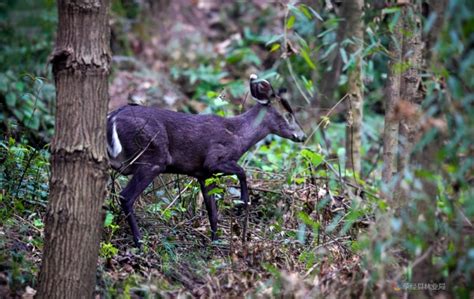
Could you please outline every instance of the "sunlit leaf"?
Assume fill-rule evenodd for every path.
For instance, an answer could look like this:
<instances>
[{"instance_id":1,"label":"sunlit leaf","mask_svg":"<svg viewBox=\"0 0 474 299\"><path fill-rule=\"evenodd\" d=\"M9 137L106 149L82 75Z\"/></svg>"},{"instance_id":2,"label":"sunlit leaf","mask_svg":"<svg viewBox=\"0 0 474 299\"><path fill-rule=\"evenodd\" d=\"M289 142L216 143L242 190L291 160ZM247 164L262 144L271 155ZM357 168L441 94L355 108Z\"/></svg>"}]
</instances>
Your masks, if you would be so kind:
<instances>
[{"instance_id":1,"label":"sunlit leaf","mask_svg":"<svg viewBox=\"0 0 474 299\"><path fill-rule=\"evenodd\" d=\"M108 227L113 223L114 215L109 211L107 211L106 216L104 222L104 227Z\"/></svg>"},{"instance_id":2,"label":"sunlit leaf","mask_svg":"<svg viewBox=\"0 0 474 299\"><path fill-rule=\"evenodd\" d=\"M315 168L321 164L324 160L323 156L308 149L303 149L300 153L303 157L309 160L313 166Z\"/></svg>"},{"instance_id":3,"label":"sunlit leaf","mask_svg":"<svg viewBox=\"0 0 474 299\"><path fill-rule=\"evenodd\" d=\"M305 49L301 49L301 55L310 68L314 70L315 68L316 70L316 67L312 61L309 55Z\"/></svg>"},{"instance_id":4,"label":"sunlit leaf","mask_svg":"<svg viewBox=\"0 0 474 299\"><path fill-rule=\"evenodd\" d=\"M278 50L279 48L280 50L280 45L279 43L275 43L271 46L270 51L270 52L274 52Z\"/></svg>"},{"instance_id":5,"label":"sunlit leaf","mask_svg":"<svg viewBox=\"0 0 474 299\"><path fill-rule=\"evenodd\" d=\"M303 4L302 4L298 6L299 10L310 20L312 19L312 15L309 10L307 5Z\"/></svg>"},{"instance_id":6,"label":"sunlit leaf","mask_svg":"<svg viewBox=\"0 0 474 299\"><path fill-rule=\"evenodd\" d=\"M288 18L287 23L286 25L287 29L291 29L294 26L295 22L296 19L294 15L292 15Z\"/></svg>"}]
</instances>

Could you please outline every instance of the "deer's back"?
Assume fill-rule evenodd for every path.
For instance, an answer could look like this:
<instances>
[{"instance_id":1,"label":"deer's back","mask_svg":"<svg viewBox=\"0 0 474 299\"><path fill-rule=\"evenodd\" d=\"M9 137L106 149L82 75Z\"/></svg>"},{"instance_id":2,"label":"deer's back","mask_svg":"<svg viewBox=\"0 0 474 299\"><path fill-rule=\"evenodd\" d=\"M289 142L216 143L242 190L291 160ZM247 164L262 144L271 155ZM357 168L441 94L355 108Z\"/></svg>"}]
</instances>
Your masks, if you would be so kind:
<instances>
[{"instance_id":1,"label":"deer's back","mask_svg":"<svg viewBox=\"0 0 474 299\"><path fill-rule=\"evenodd\" d=\"M111 157L112 166L117 169L116 164L132 160L140 154L134 165L127 166L132 174L133 168L148 164L159 164L165 167L164 172L181 173L199 177L206 175L210 164L214 163L214 160L233 159L237 152L234 148L238 148L238 137L233 133L237 129L233 123L227 119L213 115L196 115L177 112L152 107L134 106L130 105L121 108L108 115L108 144L113 143L113 127L115 123L118 138L122 147L120 154L116 157Z\"/></svg>"}]
</instances>

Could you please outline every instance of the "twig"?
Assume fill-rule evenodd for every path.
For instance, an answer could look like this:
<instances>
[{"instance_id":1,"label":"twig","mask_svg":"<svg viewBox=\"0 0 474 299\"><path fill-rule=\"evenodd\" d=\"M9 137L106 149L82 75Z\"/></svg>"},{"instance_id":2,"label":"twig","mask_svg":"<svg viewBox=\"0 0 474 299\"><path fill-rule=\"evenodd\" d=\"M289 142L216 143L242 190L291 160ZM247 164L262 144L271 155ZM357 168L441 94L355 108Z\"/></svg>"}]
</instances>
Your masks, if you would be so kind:
<instances>
[{"instance_id":1,"label":"twig","mask_svg":"<svg viewBox=\"0 0 474 299\"><path fill-rule=\"evenodd\" d=\"M175 197L171 203L165 208L161 214L162 217L166 211L176 202L179 197L180 199L181 194L183 193L192 185L193 181L190 181L183 190L182 189L176 197L175 195Z\"/></svg>"},{"instance_id":2,"label":"twig","mask_svg":"<svg viewBox=\"0 0 474 299\"><path fill-rule=\"evenodd\" d=\"M148 148L154 140L158 135L160 132L158 129L157 131L153 137L150 140L147 145L143 148L141 152L139 152L137 156L129 163L120 169L119 172L121 174L131 165L139 159Z\"/></svg>"},{"instance_id":3,"label":"twig","mask_svg":"<svg viewBox=\"0 0 474 299\"><path fill-rule=\"evenodd\" d=\"M42 230L36 227L34 224L27 220L15 214L14 216L20 220L24 222L29 225L29 226L37 231L37 232L42 233Z\"/></svg>"},{"instance_id":4,"label":"twig","mask_svg":"<svg viewBox=\"0 0 474 299\"><path fill-rule=\"evenodd\" d=\"M37 155L37 151L35 147L32 152L29 156L26 165L17 185L17 186L14 199L15 198L17 198L21 187L21 185L27 172L30 167L31 162L36 155Z\"/></svg>"},{"instance_id":5,"label":"twig","mask_svg":"<svg viewBox=\"0 0 474 299\"><path fill-rule=\"evenodd\" d=\"M345 94L331 109L327 112L323 119L319 122L317 126L311 133L303 145L306 146L307 144L311 139L311 138L325 120L325 118L329 117L329 116L338 105L348 97L348 94Z\"/></svg>"}]
</instances>

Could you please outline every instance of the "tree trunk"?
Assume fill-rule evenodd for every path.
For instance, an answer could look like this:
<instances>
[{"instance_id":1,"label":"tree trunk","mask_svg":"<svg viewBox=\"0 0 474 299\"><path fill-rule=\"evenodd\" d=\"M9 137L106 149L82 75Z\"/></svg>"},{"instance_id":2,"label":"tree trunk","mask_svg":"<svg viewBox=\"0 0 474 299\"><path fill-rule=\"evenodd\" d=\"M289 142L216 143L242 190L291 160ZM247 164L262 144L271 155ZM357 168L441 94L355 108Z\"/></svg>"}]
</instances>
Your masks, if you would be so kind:
<instances>
[{"instance_id":1,"label":"tree trunk","mask_svg":"<svg viewBox=\"0 0 474 299\"><path fill-rule=\"evenodd\" d=\"M422 260L413 269L412 283L424 283L441 279L441 275L433 263L433 248L437 242L437 238L436 233L437 229L436 220L436 199L438 195L438 189L435 182L426 178L421 178L424 192L424 200L418 200L416 203L416 209L421 212L417 216L427 220L423 223L428 226L430 230L424 236L427 252L422 254L427 257ZM424 69L429 69L429 65L435 65L440 64L432 54L432 50L442 29L444 21L444 14L448 4L448 0L437 0L423 3L425 18L430 13L436 13L436 19L430 31L424 37L422 42L420 33L420 54L423 58L422 64ZM421 150L418 150L413 156L414 161L419 164L419 168L432 173L438 173L440 166L436 157L442 146L446 137L438 132L437 136ZM426 291L417 295L416 298L430 298L431 294ZM439 102L446 100L438 92ZM419 141L421 136L416 136L415 142Z\"/></svg>"},{"instance_id":2,"label":"tree trunk","mask_svg":"<svg viewBox=\"0 0 474 299\"><path fill-rule=\"evenodd\" d=\"M400 173L404 171L409 163L414 144L416 143L420 126L418 117L421 105L422 97L420 90L421 80L420 71L422 64L422 52L423 48L421 36L421 30L420 5L413 1L412 5L404 7L403 11L404 25L403 23L404 39L402 50L402 66L404 70L401 76L400 96L404 104L400 108L405 107L408 109L400 109L401 115L399 130L399 148L398 171Z\"/></svg>"},{"instance_id":3,"label":"tree trunk","mask_svg":"<svg viewBox=\"0 0 474 299\"><path fill-rule=\"evenodd\" d=\"M436 59L433 59L432 54L433 53L432 49L436 43L443 26L444 22L444 14L447 8L448 4L448 0L431 0L423 2L424 17L428 18L430 14L434 14L436 16L433 24L430 30L425 34L424 39L425 45L423 53L424 61L425 66L428 67L430 62L436 61Z\"/></svg>"},{"instance_id":4,"label":"tree trunk","mask_svg":"<svg viewBox=\"0 0 474 299\"><path fill-rule=\"evenodd\" d=\"M51 159L52 171L50 187L50 195L45 222L45 241L42 264L39 277L38 298L92 298L95 285L96 269L102 223L101 207L106 194L107 168L108 163L105 154L105 128L108 99L108 77L110 60L108 14L109 8L109 0L58 0L58 12L59 20L56 43L51 60L55 80L57 97L55 134L51 146Z\"/></svg>"},{"instance_id":5,"label":"tree trunk","mask_svg":"<svg viewBox=\"0 0 474 299\"><path fill-rule=\"evenodd\" d=\"M363 47L363 35L364 29L362 16L364 0L350 0L343 3L346 21L347 19L346 33L348 37L352 38L353 43L348 46L348 51L350 55L355 55L355 62L353 69L349 70L348 79L348 94L347 105L348 111L346 135L346 143L347 169L352 169L356 175L360 175L361 171L361 141L362 129L363 107L363 93L362 64L361 53L356 54L356 52Z\"/></svg>"},{"instance_id":6,"label":"tree trunk","mask_svg":"<svg viewBox=\"0 0 474 299\"><path fill-rule=\"evenodd\" d=\"M383 157L382 180L388 186L393 183L392 179L397 170L398 136L399 120L395 115L395 109L400 101L400 90L401 74L398 69L401 65L402 57L403 35L402 36L403 24L403 18L399 18L397 23L395 26L389 48L391 58L388 63L388 76L385 91L385 117L383 139ZM389 189L386 195L388 199L392 199L393 193Z\"/></svg>"},{"instance_id":7,"label":"tree trunk","mask_svg":"<svg viewBox=\"0 0 474 299\"><path fill-rule=\"evenodd\" d=\"M350 14L349 7L344 1L341 6L340 16L341 20L339 21L338 28L336 34L336 40L337 46L328 57L328 61L331 66L330 71L321 78L321 86L319 94L315 94L315 98L312 102L313 106L319 106L318 108L326 109L332 107L336 101L334 101L333 97L336 89L338 85L339 80L342 69L342 61L339 49L342 42L346 36L347 18ZM349 1L352 2L353 0Z\"/></svg>"}]
</instances>

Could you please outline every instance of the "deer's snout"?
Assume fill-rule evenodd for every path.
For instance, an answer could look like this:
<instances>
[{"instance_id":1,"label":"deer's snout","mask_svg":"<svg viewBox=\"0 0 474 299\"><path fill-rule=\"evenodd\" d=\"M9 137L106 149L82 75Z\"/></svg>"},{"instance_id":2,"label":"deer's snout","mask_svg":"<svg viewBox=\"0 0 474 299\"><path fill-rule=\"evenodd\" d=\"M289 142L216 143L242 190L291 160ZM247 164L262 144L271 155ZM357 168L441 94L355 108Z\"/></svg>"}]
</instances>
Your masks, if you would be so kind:
<instances>
[{"instance_id":1,"label":"deer's snout","mask_svg":"<svg viewBox=\"0 0 474 299\"><path fill-rule=\"evenodd\" d=\"M293 141L298 142L302 142L306 141L307 137L305 133L303 132L299 133L294 133L293 136Z\"/></svg>"}]
</instances>

